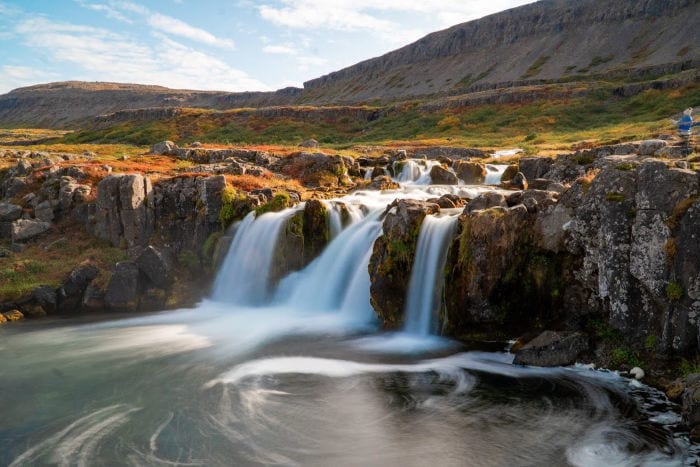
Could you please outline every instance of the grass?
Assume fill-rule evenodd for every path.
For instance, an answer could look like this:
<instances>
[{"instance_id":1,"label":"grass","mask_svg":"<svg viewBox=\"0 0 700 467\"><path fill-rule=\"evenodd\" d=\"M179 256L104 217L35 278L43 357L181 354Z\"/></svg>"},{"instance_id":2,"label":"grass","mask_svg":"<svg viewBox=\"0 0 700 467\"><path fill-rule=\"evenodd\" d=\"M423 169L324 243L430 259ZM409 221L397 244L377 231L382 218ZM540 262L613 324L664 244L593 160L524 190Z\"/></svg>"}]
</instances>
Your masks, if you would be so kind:
<instances>
[{"instance_id":1,"label":"grass","mask_svg":"<svg viewBox=\"0 0 700 467\"><path fill-rule=\"evenodd\" d=\"M66 279L70 271L85 261L90 261L102 269L109 269L114 263L126 259L126 252L110 245L90 235L81 228L72 228L69 221L56 225L53 231L28 244L24 252L0 258L0 297L4 300L12 300L25 296L35 288L42 285L57 287ZM108 277L97 277L98 283L106 284ZM68 241L61 241L61 239L71 239ZM9 247L9 244L0 246Z\"/></svg>"},{"instance_id":2,"label":"grass","mask_svg":"<svg viewBox=\"0 0 700 467\"><path fill-rule=\"evenodd\" d=\"M613 95L614 85L605 85L584 97L540 101L516 104L488 104L446 108L430 112L423 110L419 102L401 104L384 110L380 116L370 121L359 115L340 111L335 115L328 110L315 114L313 108L300 108L299 112L264 118L253 112L240 110L219 112L193 109L187 109L179 115L166 120L122 122L108 128L78 131L64 137L63 142L72 144L103 143L127 144L138 148L167 138L182 144L197 140L225 144L254 145L297 145L304 139L313 138L330 147L346 147L350 144L370 144L394 141L432 141L441 144L466 145L472 147L522 147L525 138L531 152L567 150L575 143L586 140L591 144L602 144L647 138L660 133L673 134L674 130L668 119L690 105L700 105L700 85L694 83L679 89L659 90L651 89L632 97L621 97Z\"/></svg>"}]
</instances>

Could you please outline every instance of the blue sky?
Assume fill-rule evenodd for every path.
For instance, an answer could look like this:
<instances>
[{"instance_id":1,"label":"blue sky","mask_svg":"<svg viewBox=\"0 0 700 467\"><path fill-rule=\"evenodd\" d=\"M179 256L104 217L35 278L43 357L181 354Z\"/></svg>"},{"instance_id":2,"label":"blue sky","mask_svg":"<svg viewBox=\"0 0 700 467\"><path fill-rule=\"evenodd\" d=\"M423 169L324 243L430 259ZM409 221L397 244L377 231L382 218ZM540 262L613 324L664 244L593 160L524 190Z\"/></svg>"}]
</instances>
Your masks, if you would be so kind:
<instances>
[{"instance_id":1,"label":"blue sky","mask_svg":"<svg viewBox=\"0 0 700 467\"><path fill-rule=\"evenodd\" d=\"M175 88L236 91L274 90L287 86L302 86L303 82L403 46L431 32L532 1L526 0L141 0L0 0L0 95L18 87L47 82L70 80L127 82L159 85Z\"/></svg>"}]
</instances>

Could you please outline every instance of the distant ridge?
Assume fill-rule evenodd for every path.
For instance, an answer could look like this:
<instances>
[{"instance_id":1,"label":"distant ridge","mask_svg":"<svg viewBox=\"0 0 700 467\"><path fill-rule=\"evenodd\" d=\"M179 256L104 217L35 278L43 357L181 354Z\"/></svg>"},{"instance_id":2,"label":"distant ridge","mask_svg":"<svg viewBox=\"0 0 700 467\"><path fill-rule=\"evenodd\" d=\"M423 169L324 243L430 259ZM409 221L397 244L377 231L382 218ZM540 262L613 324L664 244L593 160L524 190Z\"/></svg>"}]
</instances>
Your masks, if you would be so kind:
<instances>
[{"instance_id":1,"label":"distant ridge","mask_svg":"<svg viewBox=\"0 0 700 467\"><path fill-rule=\"evenodd\" d=\"M20 127L69 128L79 126L97 116L125 110L148 108L194 107L223 110L232 108L306 104L319 105L382 103L463 95L484 90L562 82L608 80L644 80L698 68L700 61L700 2L696 0L543 0L432 33L403 48L306 82L303 89L288 88L273 92L240 92L174 90L158 86L112 83L61 82L19 88L0 97L0 127Z\"/></svg>"}]
</instances>

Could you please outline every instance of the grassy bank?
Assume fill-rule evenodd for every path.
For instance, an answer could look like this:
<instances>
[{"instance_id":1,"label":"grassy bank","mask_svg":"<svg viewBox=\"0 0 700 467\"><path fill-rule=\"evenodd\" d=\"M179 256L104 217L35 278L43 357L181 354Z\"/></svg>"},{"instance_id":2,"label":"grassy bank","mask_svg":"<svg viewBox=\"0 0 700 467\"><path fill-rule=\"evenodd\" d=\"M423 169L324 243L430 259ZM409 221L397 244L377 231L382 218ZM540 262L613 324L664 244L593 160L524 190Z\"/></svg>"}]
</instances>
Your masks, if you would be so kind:
<instances>
[{"instance_id":1,"label":"grassy bank","mask_svg":"<svg viewBox=\"0 0 700 467\"><path fill-rule=\"evenodd\" d=\"M584 97L540 101L518 104L485 104L429 111L422 110L422 103L416 102L385 109L378 118L370 121L345 115L337 117L327 113L322 117L311 117L315 108L305 108L301 115L294 117L260 117L249 111L239 110L220 112L196 109L184 109L180 115L165 120L120 122L106 128L84 130L65 135L60 141L65 144L106 143L123 143L143 146L166 138L182 144L199 140L213 143L230 144L297 144L306 138L313 138L328 146L341 148L356 144L388 143L394 141L429 142L439 144L458 144L473 147L501 147L520 146L531 152L549 149L569 149L572 143L584 141L602 144L646 138L662 133L674 134L674 129L669 119L686 107L700 105L700 86L696 83L681 88L661 90L651 89L632 97L615 96L610 88L603 87Z\"/></svg>"}]
</instances>

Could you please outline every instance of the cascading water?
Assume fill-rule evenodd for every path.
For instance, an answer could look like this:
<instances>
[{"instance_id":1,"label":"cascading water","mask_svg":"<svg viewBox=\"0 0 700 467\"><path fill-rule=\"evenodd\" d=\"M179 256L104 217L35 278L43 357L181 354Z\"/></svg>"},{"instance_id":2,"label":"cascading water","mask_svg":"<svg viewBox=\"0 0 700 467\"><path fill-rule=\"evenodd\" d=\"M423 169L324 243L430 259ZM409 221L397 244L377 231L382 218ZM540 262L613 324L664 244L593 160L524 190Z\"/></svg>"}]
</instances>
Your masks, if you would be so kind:
<instances>
[{"instance_id":1,"label":"cascading water","mask_svg":"<svg viewBox=\"0 0 700 467\"><path fill-rule=\"evenodd\" d=\"M418 238L417 247L406 300L404 331L408 333L425 336L434 333L437 322L435 318L441 302L440 297L444 278L443 271L445 267L448 246L453 234L457 219L457 216L447 216L441 217L430 215L423 220Z\"/></svg>"},{"instance_id":2,"label":"cascading water","mask_svg":"<svg viewBox=\"0 0 700 467\"><path fill-rule=\"evenodd\" d=\"M488 164L486 166L487 174L485 178L484 184L489 185L497 185L501 183L501 178L503 174L508 166L506 165L500 165Z\"/></svg>"},{"instance_id":3,"label":"cascading water","mask_svg":"<svg viewBox=\"0 0 700 467\"><path fill-rule=\"evenodd\" d=\"M395 175L394 180L401 183L420 185L428 185L431 183L430 172L431 168L436 165L440 165L440 162L433 160L408 159L394 162L393 167Z\"/></svg>"},{"instance_id":4,"label":"cascading water","mask_svg":"<svg viewBox=\"0 0 700 467\"><path fill-rule=\"evenodd\" d=\"M267 213L257 217L253 211L245 217L236 231L233 241L215 283L212 296L213 300L243 305L259 305L264 303L269 296L269 285L270 269L274 256L276 243L283 224L296 212L294 208L275 213Z\"/></svg>"},{"instance_id":5,"label":"cascading water","mask_svg":"<svg viewBox=\"0 0 700 467\"><path fill-rule=\"evenodd\" d=\"M327 202L332 240L320 256L303 269L284 278L275 294L268 285L269 271L280 230L298 208L258 216L250 215L241 222L215 284L213 298L192 309L94 323L71 320L26 322L22 327L0 327L0 394L4 395L0 423L0 465L18 466L51 465L227 466L232 465L472 465L675 466L692 463L688 439L670 436L654 417L673 427L681 421L661 394L643 386L635 388L658 412L637 411L627 380L615 374L575 368L530 368L511 365L512 356L503 352L446 352L443 346L437 359L434 347L415 355L389 351L380 355L357 345L357 333L373 332L364 325L375 316L369 304L368 263L374 241L381 232L381 215L394 198L426 199L453 192L473 199L480 188L463 186L424 186L419 183L430 171L425 166L408 187L387 192L360 192ZM427 216L421 229L404 332L423 336L431 331L446 247L456 218ZM641 414L646 428L638 428L628 412Z\"/></svg>"}]
</instances>

